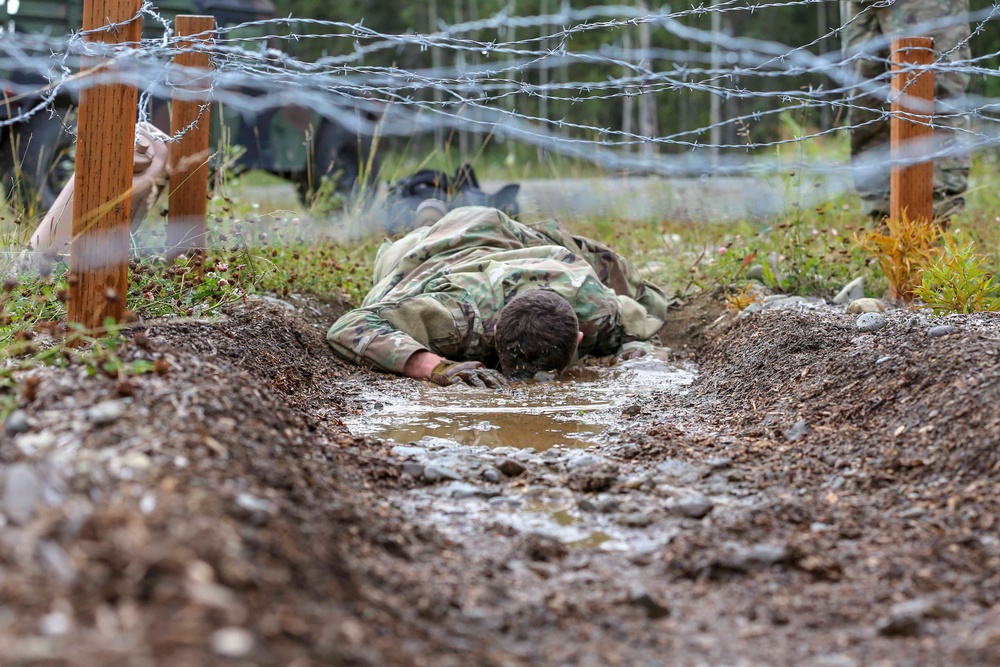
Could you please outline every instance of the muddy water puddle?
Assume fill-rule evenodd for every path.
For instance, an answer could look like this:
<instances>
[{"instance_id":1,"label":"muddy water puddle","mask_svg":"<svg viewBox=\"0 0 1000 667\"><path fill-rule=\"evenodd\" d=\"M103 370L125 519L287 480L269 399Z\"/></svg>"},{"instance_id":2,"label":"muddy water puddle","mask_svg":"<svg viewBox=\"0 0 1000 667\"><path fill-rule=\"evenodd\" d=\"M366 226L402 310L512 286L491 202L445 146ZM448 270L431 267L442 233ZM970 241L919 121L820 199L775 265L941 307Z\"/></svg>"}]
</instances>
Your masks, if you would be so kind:
<instances>
[{"instance_id":1,"label":"muddy water puddle","mask_svg":"<svg viewBox=\"0 0 1000 667\"><path fill-rule=\"evenodd\" d=\"M655 392L679 393L693 381L692 369L674 365L652 355L608 367L581 367L572 370L567 377L548 382L519 383L506 391L479 390L464 386L440 387L427 384L389 383L367 389L362 396L363 413L344 418L352 432L401 443L418 441L426 437L441 438L472 446L528 448L543 451L555 446L584 447L614 436Z\"/></svg>"}]
</instances>

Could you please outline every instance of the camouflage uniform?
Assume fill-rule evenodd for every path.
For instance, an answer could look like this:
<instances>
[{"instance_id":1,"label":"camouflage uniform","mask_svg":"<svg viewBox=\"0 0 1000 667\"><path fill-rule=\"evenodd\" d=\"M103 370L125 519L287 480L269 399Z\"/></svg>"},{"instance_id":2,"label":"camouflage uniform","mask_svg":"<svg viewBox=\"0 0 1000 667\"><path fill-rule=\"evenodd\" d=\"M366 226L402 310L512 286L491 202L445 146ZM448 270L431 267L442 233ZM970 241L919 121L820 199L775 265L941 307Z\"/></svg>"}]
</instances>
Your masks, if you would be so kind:
<instances>
[{"instance_id":1,"label":"camouflage uniform","mask_svg":"<svg viewBox=\"0 0 1000 667\"><path fill-rule=\"evenodd\" d=\"M880 218L889 213L890 171L882 164L867 164L860 158L867 152L888 154L890 143L890 121L881 117L888 106L891 82L888 76L889 47L885 43L881 49L877 42L893 36L928 36L933 38L939 60L946 62L968 60L971 56L968 40L970 31L967 19L968 0L894 0L883 8L873 1L841 0L845 57L864 55L853 63L857 76L879 87L879 93L856 97L847 113L847 123L854 128L851 135L851 155L857 169L854 174L855 187L862 199L863 212ZM953 129L935 128L935 140L939 149L953 145L962 131L970 128L970 118L964 114L964 97L969 81L968 74L934 71L935 83L935 124ZM964 154L935 159L934 168L935 216L945 218L963 209L971 158ZM964 17L961 22L918 35L910 31L910 26L951 16ZM856 89L852 93L852 98L862 92Z\"/></svg>"},{"instance_id":2,"label":"camouflage uniform","mask_svg":"<svg viewBox=\"0 0 1000 667\"><path fill-rule=\"evenodd\" d=\"M395 243L385 241L376 258L373 287L359 308L342 316L330 329L326 338L337 354L354 363L370 365L385 371L402 374L407 360L414 353L425 349L451 360L493 361L495 357L493 334L498 313L505 303L522 291L545 288L564 297L574 306L584 336L579 347L580 353L615 354L623 343L652 338L664 323L668 302L660 289L640 279L634 267L605 246L585 238L572 236L554 221L528 226L515 222L494 208L464 207L453 210L432 226L416 229Z\"/></svg>"}]
</instances>

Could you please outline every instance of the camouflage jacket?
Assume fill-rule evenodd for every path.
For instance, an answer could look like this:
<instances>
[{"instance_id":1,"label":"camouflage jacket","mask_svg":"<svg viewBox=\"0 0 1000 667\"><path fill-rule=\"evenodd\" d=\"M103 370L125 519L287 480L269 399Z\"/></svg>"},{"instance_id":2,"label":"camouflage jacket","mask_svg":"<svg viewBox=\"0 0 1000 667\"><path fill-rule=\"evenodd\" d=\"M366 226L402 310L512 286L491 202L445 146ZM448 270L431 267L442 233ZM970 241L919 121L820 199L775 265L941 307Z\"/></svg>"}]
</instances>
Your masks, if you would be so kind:
<instances>
[{"instance_id":1,"label":"camouflage jacket","mask_svg":"<svg viewBox=\"0 0 1000 667\"><path fill-rule=\"evenodd\" d=\"M345 314L330 328L326 339L339 355L350 361L402 374L407 360L417 351L428 350L449 359L491 361L494 355L493 332L499 309L520 291L545 288L564 297L574 306L584 337L579 345L580 354L614 354L623 343L652 338L664 323L668 302L660 289L640 279L634 267L604 245L582 237L574 237L554 221L529 226L515 222L494 208L464 207L453 210L434 225L417 229L394 243L386 241L376 257L373 286L359 308Z\"/></svg>"}]
</instances>

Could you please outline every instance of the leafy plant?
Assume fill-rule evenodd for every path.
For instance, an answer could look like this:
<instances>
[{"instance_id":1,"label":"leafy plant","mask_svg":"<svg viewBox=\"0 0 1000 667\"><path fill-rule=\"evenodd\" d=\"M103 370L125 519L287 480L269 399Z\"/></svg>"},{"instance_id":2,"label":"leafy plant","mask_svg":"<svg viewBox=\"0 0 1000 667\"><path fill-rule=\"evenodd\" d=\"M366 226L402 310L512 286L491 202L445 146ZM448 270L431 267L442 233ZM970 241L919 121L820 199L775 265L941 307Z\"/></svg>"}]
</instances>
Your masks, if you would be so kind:
<instances>
[{"instance_id":1,"label":"leafy plant","mask_svg":"<svg viewBox=\"0 0 1000 667\"><path fill-rule=\"evenodd\" d=\"M914 300L914 291L921 281L921 272L934 261L940 252L937 245L943 234L940 226L918 219L910 219L904 209L899 219L888 218L885 222L885 229L871 230L859 236L855 233L855 240L860 248L873 255L889 282L889 298L909 303Z\"/></svg>"},{"instance_id":2,"label":"leafy plant","mask_svg":"<svg viewBox=\"0 0 1000 667\"><path fill-rule=\"evenodd\" d=\"M744 311L751 305L759 300L761 295L759 290L752 284L748 284L742 289L734 293L726 294L725 298L727 306L730 310L738 313Z\"/></svg>"},{"instance_id":3,"label":"leafy plant","mask_svg":"<svg viewBox=\"0 0 1000 667\"><path fill-rule=\"evenodd\" d=\"M1000 310L1000 287L994 281L994 275L986 269L986 257L974 252L975 245L971 242L961 245L949 234L945 234L941 255L921 272L921 283L913 288L913 293L938 314L965 313Z\"/></svg>"}]
</instances>

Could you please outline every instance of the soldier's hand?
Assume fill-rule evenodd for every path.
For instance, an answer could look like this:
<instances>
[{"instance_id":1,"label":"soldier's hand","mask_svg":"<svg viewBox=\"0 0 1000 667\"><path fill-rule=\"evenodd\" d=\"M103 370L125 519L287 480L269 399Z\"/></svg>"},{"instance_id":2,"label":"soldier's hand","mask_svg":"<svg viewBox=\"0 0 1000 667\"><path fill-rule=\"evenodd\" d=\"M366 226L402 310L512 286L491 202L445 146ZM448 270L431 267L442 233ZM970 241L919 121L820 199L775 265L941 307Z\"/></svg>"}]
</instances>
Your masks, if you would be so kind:
<instances>
[{"instance_id":1,"label":"soldier's hand","mask_svg":"<svg viewBox=\"0 0 1000 667\"><path fill-rule=\"evenodd\" d=\"M433 369L430 380L439 385L446 386L462 382L478 388L500 388L509 385L505 377L497 371L486 367L480 362L473 361L457 362L444 360Z\"/></svg>"},{"instance_id":2,"label":"soldier's hand","mask_svg":"<svg viewBox=\"0 0 1000 667\"><path fill-rule=\"evenodd\" d=\"M652 351L652 347L649 343L636 341L624 344L616 355L618 362L639 358L645 356Z\"/></svg>"}]
</instances>

